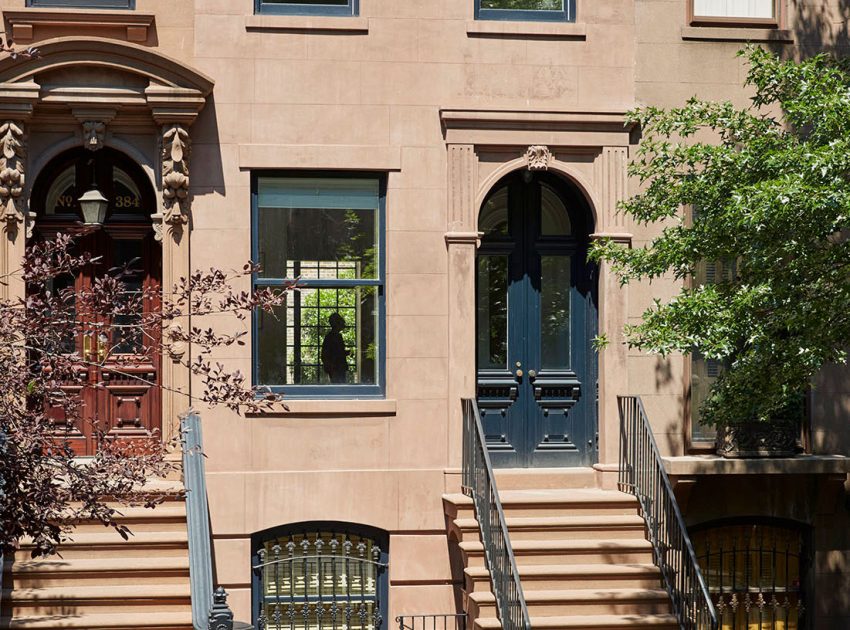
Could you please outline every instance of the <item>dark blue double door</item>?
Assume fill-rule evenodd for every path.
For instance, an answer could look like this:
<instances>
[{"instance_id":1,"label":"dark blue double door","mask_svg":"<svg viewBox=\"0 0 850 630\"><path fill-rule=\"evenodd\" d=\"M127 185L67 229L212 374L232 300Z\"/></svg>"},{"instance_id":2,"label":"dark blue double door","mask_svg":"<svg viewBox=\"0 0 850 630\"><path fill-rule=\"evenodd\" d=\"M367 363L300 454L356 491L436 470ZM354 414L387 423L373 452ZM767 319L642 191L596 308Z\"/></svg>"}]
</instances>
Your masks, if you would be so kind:
<instances>
[{"instance_id":1,"label":"dark blue double door","mask_svg":"<svg viewBox=\"0 0 850 630\"><path fill-rule=\"evenodd\" d=\"M514 174L499 184L482 206L478 226L483 235L477 258L477 396L491 459L495 467L562 467L591 465L596 459L596 361L590 344L597 331L593 266L587 263L587 243L593 225L585 201L578 192L554 176L527 172Z\"/></svg>"}]
</instances>

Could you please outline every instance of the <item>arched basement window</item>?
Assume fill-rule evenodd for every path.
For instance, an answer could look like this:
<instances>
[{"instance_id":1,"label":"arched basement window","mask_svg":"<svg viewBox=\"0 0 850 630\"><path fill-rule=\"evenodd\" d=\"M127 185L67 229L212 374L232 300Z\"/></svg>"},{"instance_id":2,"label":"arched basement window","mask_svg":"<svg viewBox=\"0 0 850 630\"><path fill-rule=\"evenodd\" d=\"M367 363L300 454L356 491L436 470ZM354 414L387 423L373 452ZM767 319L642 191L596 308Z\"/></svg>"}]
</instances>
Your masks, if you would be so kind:
<instances>
[{"instance_id":1,"label":"arched basement window","mask_svg":"<svg viewBox=\"0 0 850 630\"><path fill-rule=\"evenodd\" d=\"M713 523L692 529L691 535L698 561L708 584L719 617L721 630L749 630L754 627L763 630L797 630L805 627L805 597L803 588L806 557L803 529L795 524L772 519Z\"/></svg>"},{"instance_id":2,"label":"arched basement window","mask_svg":"<svg viewBox=\"0 0 850 630\"><path fill-rule=\"evenodd\" d=\"M346 523L313 522L290 525L261 532L253 537L254 601L254 623L262 630L386 630L387 602L388 535L383 530Z\"/></svg>"}]
</instances>

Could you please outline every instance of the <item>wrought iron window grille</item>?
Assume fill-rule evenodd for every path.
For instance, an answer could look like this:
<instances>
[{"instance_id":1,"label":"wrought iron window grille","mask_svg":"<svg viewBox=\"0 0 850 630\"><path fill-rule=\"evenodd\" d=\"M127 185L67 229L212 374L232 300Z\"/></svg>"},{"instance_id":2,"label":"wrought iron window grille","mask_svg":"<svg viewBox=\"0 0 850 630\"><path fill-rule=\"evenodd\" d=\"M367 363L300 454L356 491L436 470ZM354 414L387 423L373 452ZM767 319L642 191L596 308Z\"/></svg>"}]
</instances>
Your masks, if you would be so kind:
<instances>
[{"instance_id":1,"label":"wrought iron window grille","mask_svg":"<svg viewBox=\"0 0 850 630\"><path fill-rule=\"evenodd\" d=\"M385 578L388 567L386 553L377 540L354 534L316 531L304 533L295 533L266 541L256 554L257 563L252 566L260 579L256 621L260 630L382 630L385 626Z\"/></svg>"}]
</instances>

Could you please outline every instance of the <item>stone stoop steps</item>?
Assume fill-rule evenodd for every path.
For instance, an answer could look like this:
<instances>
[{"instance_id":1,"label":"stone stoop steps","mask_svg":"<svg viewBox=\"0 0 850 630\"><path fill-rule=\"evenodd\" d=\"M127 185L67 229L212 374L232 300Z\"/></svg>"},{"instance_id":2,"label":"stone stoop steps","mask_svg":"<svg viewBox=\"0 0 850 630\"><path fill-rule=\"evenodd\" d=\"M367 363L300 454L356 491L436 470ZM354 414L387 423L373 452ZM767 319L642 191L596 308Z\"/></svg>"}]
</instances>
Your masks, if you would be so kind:
<instances>
[{"instance_id":1,"label":"stone stoop steps","mask_svg":"<svg viewBox=\"0 0 850 630\"><path fill-rule=\"evenodd\" d=\"M0 629L33 630L73 629L110 630L192 630L186 514L184 502L171 495L169 499L155 508L119 508L123 515L117 519L128 526L133 534L126 542L115 531L98 523L82 522L71 535L73 539L61 547L60 555L45 559L32 559L25 540L12 559L7 559L3 567L2 609L0 613Z\"/></svg>"},{"instance_id":2,"label":"stone stoop steps","mask_svg":"<svg viewBox=\"0 0 850 630\"><path fill-rule=\"evenodd\" d=\"M664 630L678 630L678 625L671 611L669 598L661 583L660 571L653 563L651 546L645 535L645 522L639 514L636 498L617 491L596 489L593 469L497 471L497 482L533 630L618 630L628 628ZM496 630L501 628L471 498L460 494L443 496L451 536L457 537L464 562L464 597L470 630Z\"/></svg>"}]
</instances>

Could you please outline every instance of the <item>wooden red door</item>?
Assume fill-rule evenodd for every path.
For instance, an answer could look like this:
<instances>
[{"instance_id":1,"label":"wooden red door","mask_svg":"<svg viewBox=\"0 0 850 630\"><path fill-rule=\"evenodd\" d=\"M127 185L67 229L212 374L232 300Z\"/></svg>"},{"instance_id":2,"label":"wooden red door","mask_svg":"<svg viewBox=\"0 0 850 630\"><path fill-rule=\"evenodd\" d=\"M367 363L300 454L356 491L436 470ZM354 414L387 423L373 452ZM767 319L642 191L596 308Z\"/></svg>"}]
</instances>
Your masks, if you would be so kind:
<instances>
[{"instance_id":1,"label":"wooden red door","mask_svg":"<svg viewBox=\"0 0 850 630\"><path fill-rule=\"evenodd\" d=\"M76 238L74 248L79 253L90 252L97 261L77 273L54 281L54 291L73 287L72 312L78 323L76 336L67 340L65 351L77 354L81 359L73 377L63 382L57 395L65 395L79 405L77 413L66 414L60 405L47 409L58 435L67 440L78 455L93 455L102 440L158 437L161 430L161 385L160 327L148 319L160 310L161 248L155 241L150 216L155 210L155 199L149 183L140 168L125 156L109 149L102 149L93 155L80 149L63 154L46 167L35 184L31 204L37 215L36 238L50 238L58 233L79 230L81 215L77 198L94 183L109 201L105 223L98 230ZM143 292L145 296L136 312L114 316L85 313L79 297L99 278L125 268L122 283L130 294Z\"/></svg>"}]
</instances>

